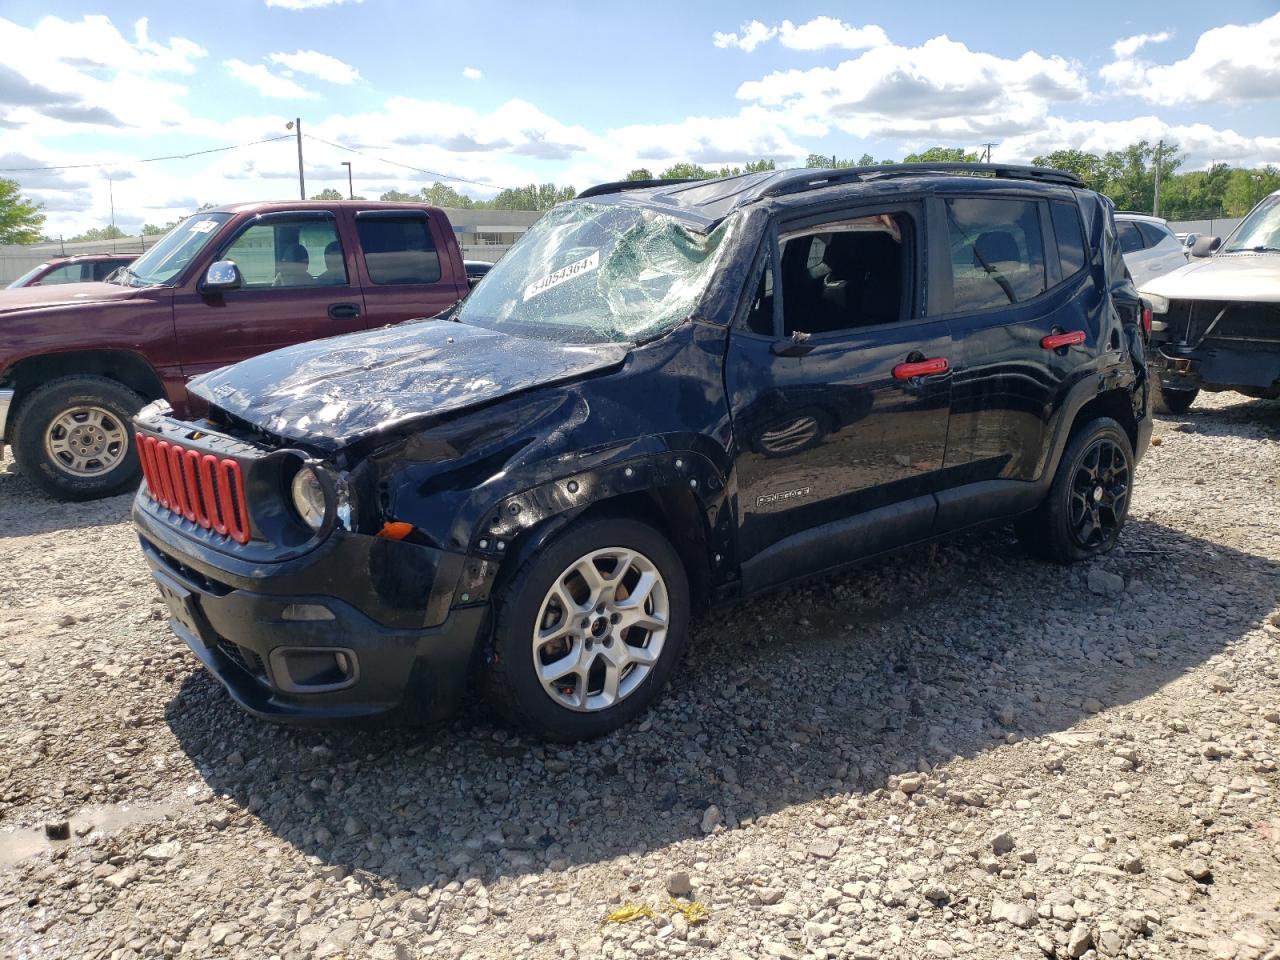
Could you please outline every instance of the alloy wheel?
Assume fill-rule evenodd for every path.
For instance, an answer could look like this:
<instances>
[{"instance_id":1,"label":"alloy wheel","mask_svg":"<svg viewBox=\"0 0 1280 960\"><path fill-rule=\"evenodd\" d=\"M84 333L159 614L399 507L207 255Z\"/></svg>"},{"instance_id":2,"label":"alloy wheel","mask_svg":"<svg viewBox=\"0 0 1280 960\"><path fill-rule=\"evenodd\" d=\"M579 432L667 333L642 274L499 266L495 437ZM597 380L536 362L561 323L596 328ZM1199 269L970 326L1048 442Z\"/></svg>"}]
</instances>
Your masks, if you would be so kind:
<instances>
[{"instance_id":1,"label":"alloy wheel","mask_svg":"<svg viewBox=\"0 0 1280 960\"><path fill-rule=\"evenodd\" d=\"M46 430L44 445L47 456L63 471L77 477L97 477L109 472L123 460L128 451L128 434L122 421L114 414L103 408L95 406L76 406L64 411L54 418Z\"/></svg>"},{"instance_id":2,"label":"alloy wheel","mask_svg":"<svg viewBox=\"0 0 1280 960\"><path fill-rule=\"evenodd\" d=\"M1087 447L1076 466L1071 485L1069 513L1070 528L1073 539L1080 548L1093 549L1106 543L1114 537L1125 516L1130 490L1130 467L1124 450L1113 440L1104 437L1096 440Z\"/></svg>"},{"instance_id":3,"label":"alloy wheel","mask_svg":"<svg viewBox=\"0 0 1280 960\"><path fill-rule=\"evenodd\" d=\"M619 546L595 550L579 558L559 575L544 596L533 630L532 649L535 670L545 692L560 705L580 713L605 710L624 700L640 686L657 663L665 643L671 611L667 587L656 565L640 552Z\"/></svg>"}]
</instances>

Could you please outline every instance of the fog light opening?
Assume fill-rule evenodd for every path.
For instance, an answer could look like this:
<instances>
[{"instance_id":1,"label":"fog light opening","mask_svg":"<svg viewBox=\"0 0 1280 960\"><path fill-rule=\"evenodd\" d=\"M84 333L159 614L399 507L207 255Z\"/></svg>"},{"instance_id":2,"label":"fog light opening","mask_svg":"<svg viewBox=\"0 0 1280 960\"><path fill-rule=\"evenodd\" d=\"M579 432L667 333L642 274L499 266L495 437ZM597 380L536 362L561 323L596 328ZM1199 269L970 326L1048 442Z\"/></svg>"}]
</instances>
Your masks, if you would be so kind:
<instances>
[{"instance_id":1,"label":"fog light opening","mask_svg":"<svg viewBox=\"0 0 1280 960\"><path fill-rule=\"evenodd\" d=\"M358 661L353 651L341 648L310 647L305 648L277 648L272 652L271 659L276 686L289 692L310 693L332 691L350 686L358 680Z\"/></svg>"}]
</instances>

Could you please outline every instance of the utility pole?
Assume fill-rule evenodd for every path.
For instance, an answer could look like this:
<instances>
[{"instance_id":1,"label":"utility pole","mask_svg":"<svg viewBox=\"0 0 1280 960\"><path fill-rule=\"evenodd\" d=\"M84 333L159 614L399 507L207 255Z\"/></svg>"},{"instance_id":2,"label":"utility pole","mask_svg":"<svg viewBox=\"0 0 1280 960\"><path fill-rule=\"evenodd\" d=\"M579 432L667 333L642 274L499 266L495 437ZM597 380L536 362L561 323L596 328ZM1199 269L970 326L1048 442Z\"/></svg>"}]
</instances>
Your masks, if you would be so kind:
<instances>
[{"instance_id":1,"label":"utility pole","mask_svg":"<svg viewBox=\"0 0 1280 960\"><path fill-rule=\"evenodd\" d=\"M354 200L352 173L352 163L349 161L342 161L341 164L347 167L348 171L349 193L349 199Z\"/></svg>"},{"instance_id":2,"label":"utility pole","mask_svg":"<svg viewBox=\"0 0 1280 960\"><path fill-rule=\"evenodd\" d=\"M984 162L989 163L991 162L991 153L993 148L1000 144L997 142L987 142L981 145L985 146Z\"/></svg>"},{"instance_id":3,"label":"utility pole","mask_svg":"<svg viewBox=\"0 0 1280 960\"><path fill-rule=\"evenodd\" d=\"M1161 160L1163 149L1163 141L1162 139L1158 141L1155 157L1155 168L1154 185L1153 208L1153 216L1159 216L1159 203L1161 168Z\"/></svg>"},{"instance_id":4,"label":"utility pole","mask_svg":"<svg viewBox=\"0 0 1280 960\"><path fill-rule=\"evenodd\" d=\"M303 158L301 119L296 117L295 120L286 124L286 129L293 129L296 134L298 162L298 172L300 199L306 200Z\"/></svg>"},{"instance_id":5,"label":"utility pole","mask_svg":"<svg viewBox=\"0 0 1280 960\"><path fill-rule=\"evenodd\" d=\"M112 243L112 251L115 252L115 232L113 185L113 180L108 176L109 190L110 216L110 232Z\"/></svg>"}]
</instances>

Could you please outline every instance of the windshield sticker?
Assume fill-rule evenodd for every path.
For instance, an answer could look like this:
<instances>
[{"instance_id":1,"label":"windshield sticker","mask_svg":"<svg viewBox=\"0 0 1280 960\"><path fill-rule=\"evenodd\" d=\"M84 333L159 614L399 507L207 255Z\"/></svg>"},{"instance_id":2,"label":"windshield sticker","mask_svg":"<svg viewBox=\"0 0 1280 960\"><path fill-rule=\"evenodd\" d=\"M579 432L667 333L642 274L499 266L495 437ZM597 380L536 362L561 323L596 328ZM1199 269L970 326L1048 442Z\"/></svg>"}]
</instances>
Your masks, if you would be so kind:
<instances>
[{"instance_id":1,"label":"windshield sticker","mask_svg":"<svg viewBox=\"0 0 1280 960\"><path fill-rule=\"evenodd\" d=\"M196 233L209 233L218 225L217 221L209 220L201 220L192 225L189 232Z\"/></svg>"},{"instance_id":2,"label":"windshield sticker","mask_svg":"<svg viewBox=\"0 0 1280 960\"><path fill-rule=\"evenodd\" d=\"M600 262L600 255L598 250L587 257L555 271L527 286L524 291L523 300L527 302L533 297L575 277L597 269Z\"/></svg>"}]
</instances>

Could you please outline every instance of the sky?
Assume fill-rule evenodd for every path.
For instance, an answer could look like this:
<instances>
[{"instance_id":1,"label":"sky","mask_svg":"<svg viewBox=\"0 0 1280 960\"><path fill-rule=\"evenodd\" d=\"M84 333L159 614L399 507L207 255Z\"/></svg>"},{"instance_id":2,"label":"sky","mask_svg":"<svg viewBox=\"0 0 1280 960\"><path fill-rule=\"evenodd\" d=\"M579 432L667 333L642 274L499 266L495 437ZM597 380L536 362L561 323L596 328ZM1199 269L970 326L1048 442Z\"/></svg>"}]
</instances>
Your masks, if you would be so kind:
<instances>
[{"instance_id":1,"label":"sky","mask_svg":"<svg viewBox=\"0 0 1280 960\"><path fill-rule=\"evenodd\" d=\"M1280 2L1078 2L1069 5L986 3L699 2L628 4L407 0L222 0L217 5L5 0L0 10L0 173L44 205L46 234L68 236L111 221L129 232L191 212L200 204L298 197L297 147L286 123L301 118L307 194L331 187L345 191L349 160L357 193L371 197L442 181L482 198L506 186L552 181L581 189L643 166L656 172L680 159L717 167L767 157L782 167L801 165L810 153L895 159L935 144L979 149L990 141L994 161L1020 162L1061 147L1101 152L1144 138L1177 141L1191 170L1217 162L1246 166L1280 162ZM166 161L149 159L236 145L234 149Z\"/></svg>"}]
</instances>

